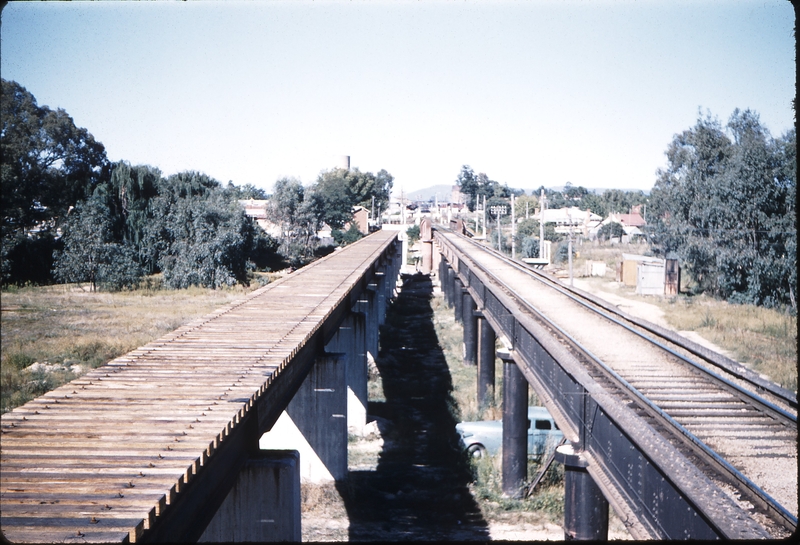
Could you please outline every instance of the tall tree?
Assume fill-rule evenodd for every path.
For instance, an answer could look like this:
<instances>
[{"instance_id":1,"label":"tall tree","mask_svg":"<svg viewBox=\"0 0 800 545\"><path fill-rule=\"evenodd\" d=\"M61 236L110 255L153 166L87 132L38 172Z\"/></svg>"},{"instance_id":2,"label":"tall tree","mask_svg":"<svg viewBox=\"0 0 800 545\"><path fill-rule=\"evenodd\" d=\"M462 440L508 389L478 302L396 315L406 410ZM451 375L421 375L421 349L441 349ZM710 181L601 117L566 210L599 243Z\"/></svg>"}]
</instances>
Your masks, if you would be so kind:
<instances>
[{"instance_id":1,"label":"tall tree","mask_svg":"<svg viewBox=\"0 0 800 545\"><path fill-rule=\"evenodd\" d=\"M388 204L394 178L385 170L378 171L378 175L356 169L351 170L336 168L321 173L313 187L311 198L317 211L319 219L335 229L340 229L352 219L352 209L355 205L371 209L373 196L377 209L385 209Z\"/></svg>"},{"instance_id":2,"label":"tall tree","mask_svg":"<svg viewBox=\"0 0 800 545\"><path fill-rule=\"evenodd\" d=\"M281 231L279 251L285 257L295 266L299 265L311 256L316 246L316 234L319 227L321 212L316 209L317 203L311 198L309 193L299 180L292 178L282 178L275 183L267 211L269 219L274 223L280 226Z\"/></svg>"},{"instance_id":3,"label":"tall tree","mask_svg":"<svg viewBox=\"0 0 800 545\"><path fill-rule=\"evenodd\" d=\"M9 230L29 228L42 221L62 216L78 201L89 196L94 188L108 173L108 163L103 145L96 141L86 129L76 127L71 117L62 109L52 110L46 106L38 106L34 96L16 82L3 79L0 98L2 162L2 217L4 234Z\"/></svg>"},{"instance_id":4,"label":"tall tree","mask_svg":"<svg viewBox=\"0 0 800 545\"><path fill-rule=\"evenodd\" d=\"M771 137L755 112L736 109L724 129L719 121L709 115L699 119L694 127L675 136L667 151L668 167L658 171L658 179L651 195L652 211L656 217L654 239L661 251L676 253L697 282L699 289L732 301L768 305L795 304L796 278L785 265L797 245L794 214L795 177L791 165L797 150L793 132L776 141Z\"/></svg>"},{"instance_id":5,"label":"tall tree","mask_svg":"<svg viewBox=\"0 0 800 545\"><path fill-rule=\"evenodd\" d=\"M221 189L216 189L204 195L187 195L177 199L171 204L162 229L167 244L159 257L159 264L164 276L164 284L170 288L183 288L194 285L213 288L241 283L248 284L247 273L251 265L248 258L254 242L254 227L238 203L227 198Z\"/></svg>"},{"instance_id":6,"label":"tall tree","mask_svg":"<svg viewBox=\"0 0 800 545\"><path fill-rule=\"evenodd\" d=\"M93 197L85 201L80 202L71 212L64 226L63 251L57 252L55 257L54 276L62 282L89 282L92 291L96 290L98 285L114 290L134 286L142 276L141 268L135 259L135 252L130 246L115 242L112 237L112 221L111 214L103 198Z\"/></svg>"},{"instance_id":7,"label":"tall tree","mask_svg":"<svg viewBox=\"0 0 800 545\"><path fill-rule=\"evenodd\" d=\"M459 174L456 180L459 190L466 200L467 206L470 212L475 210L475 201L480 189L478 179L473 170L469 165L463 165Z\"/></svg>"},{"instance_id":8,"label":"tall tree","mask_svg":"<svg viewBox=\"0 0 800 545\"><path fill-rule=\"evenodd\" d=\"M109 170L104 147L85 129L76 127L72 119L63 109L52 110L46 106L39 106L34 96L16 82L2 79L0 97L0 183L2 194L0 201L0 218L2 222L2 281L26 281L24 268L14 263L14 256L30 253L17 246L38 245L37 238L50 238L69 208L90 195L100 181L107 179ZM52 253L52 244L44 244L45 251Z\"/></svg>"}]
</instances>

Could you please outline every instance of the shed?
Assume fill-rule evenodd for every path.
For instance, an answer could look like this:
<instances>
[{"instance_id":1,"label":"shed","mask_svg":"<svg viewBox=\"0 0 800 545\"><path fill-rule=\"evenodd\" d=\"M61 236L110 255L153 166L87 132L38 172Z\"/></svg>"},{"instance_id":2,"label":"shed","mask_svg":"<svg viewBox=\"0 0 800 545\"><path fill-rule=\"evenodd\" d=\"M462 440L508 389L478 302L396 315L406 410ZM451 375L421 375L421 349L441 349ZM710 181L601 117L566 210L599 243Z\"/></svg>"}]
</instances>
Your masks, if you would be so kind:
<instances>
[{"instance_id":1,"label":"shed","mask_svg":"<svg viewBox=\"0 0 800 545\"><path fill-rule=\"evenodd\" d=\"M660 264L663 269L665 260L654 257L632 254L622 253L623 258L617 273L617 281L622 282L624 285L633 287L638 285L638 266L642 263L655 263ZM663 292L663 278L662 280L662 294Z\"/></svg>"},{"instance_id":2,"label":"shed","mask_svg":"<svg viewBox=\"0 0 800 545\"><path fill-rule=\"evenodd\" d=\"M663 295L665 290L665 265L663 262L659 263L646 261L638 263L636 278L636 293L642 295Z\"/></svg>"}]
</instances>

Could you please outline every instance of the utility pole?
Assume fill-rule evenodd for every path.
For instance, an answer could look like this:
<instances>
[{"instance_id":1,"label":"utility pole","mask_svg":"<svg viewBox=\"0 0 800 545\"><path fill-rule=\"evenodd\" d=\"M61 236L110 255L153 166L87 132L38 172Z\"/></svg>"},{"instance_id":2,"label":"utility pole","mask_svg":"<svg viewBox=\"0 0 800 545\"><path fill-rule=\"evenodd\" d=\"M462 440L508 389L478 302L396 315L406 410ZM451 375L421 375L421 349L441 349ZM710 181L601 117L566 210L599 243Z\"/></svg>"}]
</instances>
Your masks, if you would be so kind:
<instances>
[{"instance_id":1,"label":"utility pole","mask_svg":"<svg viewBox=\"0 0 800 545\"><path fill-rule=\"evenodd\" d=\"M483 240L486 240L486 197L487 196L483 195L482 217L482 232Z\"/></svg>"},{"instance_id":2,"label":"utility pole","mask_svg":"<svg viewBox=\"0 0 800 545\"><path fill-rule=\"evenodd\" d=\"M540 197L540 237L539 241L540 245L539 252L539 258L544 260L544 220L545 198L544 190L542 187Z\"/></svg>"},{"instance_id":3,"label":"utility pole","mask_svg":"<svg viewBox=\"0 0 800 545\"><path fill-rule=\"evenodd\" d=\"M401 221L401 225L405 226L405 214L404 195L404 191L402 187L401 188L401 200L400 205Z\"/></svg>"},{"instance_id":4,"label":"utility pole","mask_svg":"<svg viewBox=\"0 0 800 545\"><path fill-rule=\"evenodd\" d=\"M568 253L568 257L569 279L570 287L573 287L573 266L572 253L573 233L573 229L571 211L568 206L567 211L569 226Z\"/></svg>"},{"instance_id":5,"label":"utility pole","mask_svg":"<svg viewBox=\"0 0 800 545\"><path fill-rule=\"evenodd\" d=\"M477 237L478 231L478 209L481 205L481 201L476 192L475 194L475 234Z\"/></svg>"},{"instance_id":6,"label":"utility pole","mask_svg":"<svg viewBox=\"0 0 800 545\"><path fill-rule=\"evenodd\" d=\"M516 231L515 226L515 197L512 193L511 200L511 253L512 259L515 259L515 235Z\"/></svg>"},{"instance_id":7,"label":"utility pole","mask_svg":"<svg viewBox=\"0 0 800 545\"><path fill-rule=\"evenodd\" d=\"M498 251L502 252L502 242L501 231L500 216L507 213L506 206L500 205L495 205L490 208L492 213L496 215L497 219L498 246Z\"/></svg>"}]
</instances>

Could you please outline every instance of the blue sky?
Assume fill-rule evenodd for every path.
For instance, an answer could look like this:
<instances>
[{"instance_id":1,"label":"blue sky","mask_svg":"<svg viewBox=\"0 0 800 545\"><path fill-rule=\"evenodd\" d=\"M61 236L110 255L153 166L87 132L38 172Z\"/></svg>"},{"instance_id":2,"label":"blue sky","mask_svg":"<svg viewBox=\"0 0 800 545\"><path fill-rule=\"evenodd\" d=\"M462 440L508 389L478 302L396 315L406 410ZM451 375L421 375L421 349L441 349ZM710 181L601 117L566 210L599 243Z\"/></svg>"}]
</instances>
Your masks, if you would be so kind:
<instances>
[{"instance_id":1,"label":"blue sky","mask_svg":"<svg viewBox=\"0 0 800 545\"><path fill-rule=\"evenodd\" d=\"M468 1L456 2L185 2L9 3L2 12L0 35L0 75L26 87L42 106L61 107L105 145L109 159L156 165L166 174L187 170L200 170L222 181L270 188L276 179L291 175L311 184L320 171L335 166L338 155L351 155L351 165L374 173L382 167L395 176L395 188L407 191L454 182L463 163L510 187L525 188L571 184L587 187L651 189L672 136L694 125L701 107L725 122L735 108L755 110L775 137L794 127L794 12L789 1L640 1L636 2Z\"/></svg>"}]
</instances>

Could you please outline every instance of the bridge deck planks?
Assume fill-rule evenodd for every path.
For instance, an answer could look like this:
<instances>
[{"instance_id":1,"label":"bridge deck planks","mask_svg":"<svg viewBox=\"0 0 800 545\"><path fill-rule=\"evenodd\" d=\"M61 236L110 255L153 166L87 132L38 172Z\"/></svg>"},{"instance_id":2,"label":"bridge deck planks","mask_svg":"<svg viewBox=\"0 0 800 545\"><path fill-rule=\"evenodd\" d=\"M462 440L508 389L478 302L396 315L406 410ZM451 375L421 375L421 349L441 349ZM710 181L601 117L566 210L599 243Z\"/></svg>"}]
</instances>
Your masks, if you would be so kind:
<instances>
[{"instance_id":1,"label":"bridge deck planks","mask_svg":"<svg viewBox=\"0 0 800 545\"><path fill-rule=\"evenodd\" d=\"M0 417L0 523L4 537L12 542L119 542L139 540L202 468L260 395L268 395L271 382L357 284L396 235L390 232L379 232L259 290L243 299L204 316Z\"/></svg>"}]
</instances>

